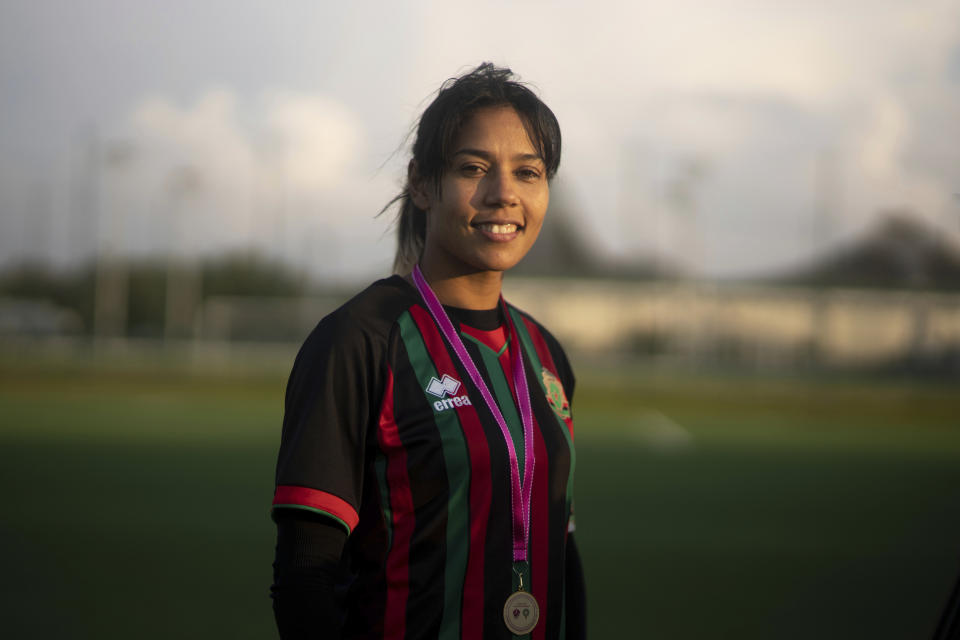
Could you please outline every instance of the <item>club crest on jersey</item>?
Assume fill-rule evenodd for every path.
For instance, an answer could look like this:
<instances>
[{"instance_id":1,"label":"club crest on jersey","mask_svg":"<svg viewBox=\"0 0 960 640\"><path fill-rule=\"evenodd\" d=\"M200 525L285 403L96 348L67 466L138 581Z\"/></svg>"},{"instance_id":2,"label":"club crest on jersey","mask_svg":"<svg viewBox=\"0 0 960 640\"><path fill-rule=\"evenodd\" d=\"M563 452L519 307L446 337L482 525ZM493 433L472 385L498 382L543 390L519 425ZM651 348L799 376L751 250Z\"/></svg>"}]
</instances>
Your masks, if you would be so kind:
<instances>
[{"instance_id":1,"label":"club crest on jersey","mask_svg":"<svg viewBox=\"0 0 960 640\"><path fill-rule=\"evenodd\" d=\"M555 413L562 419L566 419L570 418L570 407L561 382L546 368L542 368L542 378L548 403Z\"/></svg>"},{"instance_id":2,"label":"club crest on jersey","mask_svg":"<svg viewBox=\"0 0 960 640\"><path fill-rule=\"evenodd\" d=\"M451 408L471 405L470 398L466 394L455 396L463 384L448 374L444 374L440 380L435 377L431 378L425 389L428 394L441 399L433 402L433 406L436 411L440 412Z\"/></svg>"}]
</instances>

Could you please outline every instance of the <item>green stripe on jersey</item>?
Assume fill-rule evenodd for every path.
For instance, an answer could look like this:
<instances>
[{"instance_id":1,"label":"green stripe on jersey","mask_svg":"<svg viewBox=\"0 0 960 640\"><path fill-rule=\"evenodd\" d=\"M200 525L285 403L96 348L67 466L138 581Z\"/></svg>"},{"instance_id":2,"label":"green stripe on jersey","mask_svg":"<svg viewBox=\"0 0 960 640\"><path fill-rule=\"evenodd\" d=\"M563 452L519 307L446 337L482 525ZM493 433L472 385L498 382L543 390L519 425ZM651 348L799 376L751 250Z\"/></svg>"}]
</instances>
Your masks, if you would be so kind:
<instances>
[{"instance_id":1,"label":"green stripe on jersey","mask_svg":"<svg viewBox=\"0 0 960 640\"><path fill-rule=\"evenodd\" d=\"M508 345L506 343L499 353L493 351L489 346L467 334L462 334L479 345L483 363L493 387L492 391L509 429L514 445L519 465L519 475L523 478L525 459L523 425L511 392L510 387L499 361L498 357Z\"/></svg>"},{"instance_id":2,"label":"green stripe on jersey","mask_svg":"<svg viewBox=\"0 0 960 640\"><path fill-rule=\"evenodd\" d=\"M534 372L540 389L546 398L547 393L542 374L543 366L521 315L516 309L508 306L509 311L518 335L534 367ZM570 453L570 468L568 476L566 501L567 511L571 509L575 466L576 462L576 452L569 431L565 422L551 409L550 413L554 415L567 442Z\"/></svg>"},{"instance_id":3,"label":"green stripe on jersey","mask_svg":"<svg viewBox=\"0 0 960 640\"><path fill-rule=\"evenodd\" d=\"M449 497L447 505L446 546L444 609L441 622L439 638L461 638L461 604L468 559L470 538L469 517L470 462L466 443L456 409L433 411L435 423L439 431L449 486ZM398 321L401 337L419 384L424 389L432 378L440 378L417 326L408 310L402 314ZM433 402L427 402L432 408Z\"/></svg>"}]
</instances>

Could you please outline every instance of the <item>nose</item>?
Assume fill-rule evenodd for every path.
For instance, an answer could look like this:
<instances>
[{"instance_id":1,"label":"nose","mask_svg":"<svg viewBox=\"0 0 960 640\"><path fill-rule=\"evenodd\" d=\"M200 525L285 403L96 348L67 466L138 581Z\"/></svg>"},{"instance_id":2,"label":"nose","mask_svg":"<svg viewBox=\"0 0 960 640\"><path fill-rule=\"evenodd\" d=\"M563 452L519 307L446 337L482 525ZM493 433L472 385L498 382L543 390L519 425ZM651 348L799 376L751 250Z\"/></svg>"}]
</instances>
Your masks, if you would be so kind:
<instances>
[{"instance_id":1,"label":"nose","mask_svg":"<svg viewBox=\"0 0 960 640\"><path fill-rule=\"evenodd\" d=\"M485 178L487 183L484 195L484 201L488 206L497 208L510 207L517 205L519 202L519 198L515 188L513 177L509 172L503 171L489 172Z\"/></svg>"}]
</instances>

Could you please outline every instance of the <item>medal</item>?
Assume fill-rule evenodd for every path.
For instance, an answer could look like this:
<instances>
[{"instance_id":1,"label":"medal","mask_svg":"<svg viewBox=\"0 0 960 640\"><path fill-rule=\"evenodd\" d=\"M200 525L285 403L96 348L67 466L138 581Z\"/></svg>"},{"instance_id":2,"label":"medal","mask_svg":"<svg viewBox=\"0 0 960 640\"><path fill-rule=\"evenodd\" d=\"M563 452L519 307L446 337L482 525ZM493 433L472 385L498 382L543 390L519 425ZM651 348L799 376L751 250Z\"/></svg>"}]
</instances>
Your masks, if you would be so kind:
<instances>
[{"instance_id":1,"label":"medal","mask_svg":"<svg viewBox=\"0 0 960 640\"><path fill-rule=\"evenodd\" d=\"M533 421L531 405L519 340L515 328L501 296L500 300L513 344L513 382L523 426L524 448L524 476L521 483L518 458L511 434L501 411L444 309L422 274L417 264L412 271L413 280L431 315L479 391L501 430L509 455L511 482L511 499L513 554L513 563L525 563L527 559L527 545L530 527L530 505L532 493L534 462ZM507 598L504 608L504 623L513 634L522 635L533 629L539 618L539 607L533 595L523 589L523 577L521 573L518 590Z\"/></svg>"},{"instance_id":2,"label":"medal","mask_svg":"<svg viewBox=\"0 0 960 640\"><path fill-rule=\"evenodd\" d=\"M539 607L534 597L529 593L523 590L523 582L522 573L518 572L520 579L518 590L508 597L504 606L503 616L506 627L515 635L523 635L529 633L536 625L539 619Z\"/></svg>"}]
</instances>

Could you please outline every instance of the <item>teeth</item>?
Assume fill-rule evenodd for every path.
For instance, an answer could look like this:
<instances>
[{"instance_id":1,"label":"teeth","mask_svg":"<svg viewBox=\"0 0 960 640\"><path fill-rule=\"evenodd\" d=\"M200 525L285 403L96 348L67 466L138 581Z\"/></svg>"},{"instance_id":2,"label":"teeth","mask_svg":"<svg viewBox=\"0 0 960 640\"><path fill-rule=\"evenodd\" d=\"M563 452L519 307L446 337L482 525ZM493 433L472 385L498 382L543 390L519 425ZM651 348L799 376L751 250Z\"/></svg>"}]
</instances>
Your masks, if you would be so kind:
<instances>
[{"instance_id":1,"label":"teeth","mask_svg":"<svg viewBox=\"0 0 960 640\"><path fill-rule=\"evenodd\" d=\"M477 225L483 230L496 234L507 234L515 232L517 229L517 224L499 224L488 223Z\"/></svg>"}]
</instances>

